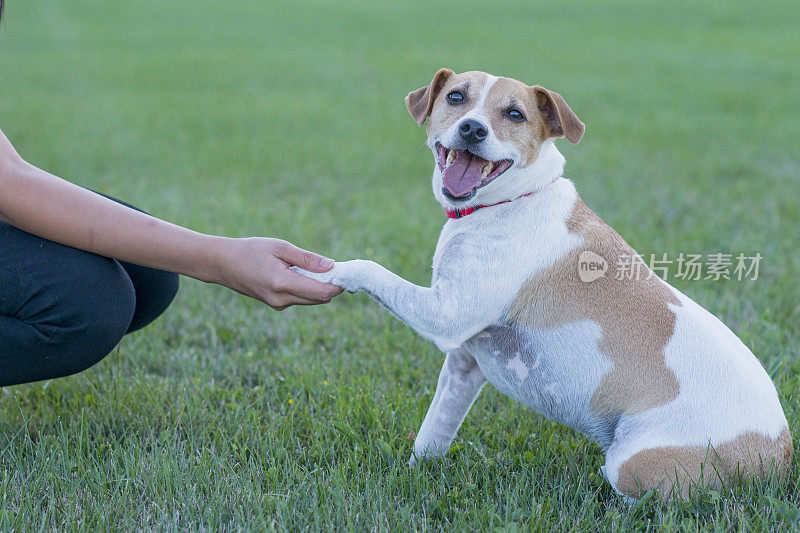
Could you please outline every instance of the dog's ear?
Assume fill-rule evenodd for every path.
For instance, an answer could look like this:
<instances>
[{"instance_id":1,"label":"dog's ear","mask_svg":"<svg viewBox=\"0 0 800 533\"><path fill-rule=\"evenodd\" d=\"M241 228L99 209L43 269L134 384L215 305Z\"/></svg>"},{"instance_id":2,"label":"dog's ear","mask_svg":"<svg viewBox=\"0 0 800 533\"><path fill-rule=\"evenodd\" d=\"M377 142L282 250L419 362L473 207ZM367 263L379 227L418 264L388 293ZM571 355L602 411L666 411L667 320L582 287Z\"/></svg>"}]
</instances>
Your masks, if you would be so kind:
<instances>
[{"instance_id":1,"label":"dog's ear","mask_svg":"<svg viewBox=\"0 0 800 533\"><path fill-rule=\"evenodd\" d=\"M544 119L547 128L549 128L549 137L556 137L565 136L571 143L576 144L580 141L585 131L585 125L576 115L566 103L560 94L537 85L532 87L536 100L538 108Z\"/></svg>"},{"instance_id":2,"label":"dog's ear","mask_svg":"<svg viewBox=\"0 0 800 533\"><path fill-rule=\"evenodd\" d=\"M406 96L405 101L410 114L415 120L419 126L422 126L428 116L430 115L435 98L448 79L455 74L452 70L445 68L441 68L435 75L429 85L411 92Z\"/></svg>"}]
</instances>

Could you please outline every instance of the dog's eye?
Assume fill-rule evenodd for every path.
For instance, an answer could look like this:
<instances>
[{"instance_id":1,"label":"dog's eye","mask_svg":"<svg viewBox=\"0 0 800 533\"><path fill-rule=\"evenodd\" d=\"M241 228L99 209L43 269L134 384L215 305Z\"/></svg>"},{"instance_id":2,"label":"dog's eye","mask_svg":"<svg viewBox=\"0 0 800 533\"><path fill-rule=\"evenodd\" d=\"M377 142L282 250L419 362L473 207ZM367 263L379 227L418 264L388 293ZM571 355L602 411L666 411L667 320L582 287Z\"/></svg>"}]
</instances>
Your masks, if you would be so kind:
<instances>
[{"instance_id":1,"label":"dog's eye","mask_svg":"<svg viewBox=\"0 0 800 533\"><path fill-rule=\"evenodd\" d=\"M457 90L454 90L447 94L447 98L448 102L455 105L460 104L464 102L464 97L463 93Z\"/></svg>"},{"instance_id":2,"label":"dog's eye","mask_svg":"<svg viewBox=\"0 0 800 533\"><path fill-rule=\"evenodd\" d=\"M505 113L507 117L516 122L522 122L526 120L522 112L515 108L508 108Z\"/></svg>"}]
</instances>

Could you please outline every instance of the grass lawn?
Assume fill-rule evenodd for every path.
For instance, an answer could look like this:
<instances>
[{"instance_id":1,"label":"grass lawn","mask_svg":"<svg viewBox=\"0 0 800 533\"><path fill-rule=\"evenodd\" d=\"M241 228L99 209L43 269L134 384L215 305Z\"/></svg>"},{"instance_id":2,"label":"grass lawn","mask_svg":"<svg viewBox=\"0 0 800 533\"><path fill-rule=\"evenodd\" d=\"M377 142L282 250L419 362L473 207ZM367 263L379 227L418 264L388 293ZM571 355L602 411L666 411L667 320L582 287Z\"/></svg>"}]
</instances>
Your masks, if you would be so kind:
<instances>
[{"instance_id":1,"label":"grass lawn","mask_svg":"<svg viewBox=\"0 0 800 533\"><path fill-rule=\"evenodd\" d=\"M136 0L10 0L0 32L0 126L27 160L75 182L132 202L154 214L201 231L234 236L275 235L338 259L370 258L417 283L426 283L443 213L430 194L431 155L402 101L407 92L426 84L439 66L508 75L561 92L588 128L580 145L558 142L568 161L566 176L574 180L587 203L642 253L762 253L758 281L670 281L721 318L754 350L775 379L794 434L800 436L800 252L800 157L798 153L800 14L795 1L638 2L441 2ZM787 481L710 492L694 502L625 504L600 477L602 449L572 430L548 421L486 386L446 459L411 471L404 465L434 389L443 356L365 297L343 295L329 306L274 311L223 289L184 279L179 297L165 317L128 338L104 361L80 376L0 390L0 529L476 529L599 530L658 529L780 530L800 521L797 460Z\"/></svg>"}]
</instances>

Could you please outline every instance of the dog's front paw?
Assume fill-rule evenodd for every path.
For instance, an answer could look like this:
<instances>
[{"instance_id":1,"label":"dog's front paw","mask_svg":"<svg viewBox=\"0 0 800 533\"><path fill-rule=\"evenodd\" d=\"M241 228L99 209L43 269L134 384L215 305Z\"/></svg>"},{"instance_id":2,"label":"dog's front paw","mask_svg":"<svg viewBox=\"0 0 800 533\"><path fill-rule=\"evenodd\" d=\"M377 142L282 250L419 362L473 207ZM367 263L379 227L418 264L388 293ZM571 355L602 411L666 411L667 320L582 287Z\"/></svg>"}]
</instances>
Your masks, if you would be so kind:
<instances>
[{"instance_id":1,"label":"dog's front paw","mask_svg":"<svg viewBox=\"0 0 800 533\"><path fill-rule=\"evenodd\" d=\"M339 286L351 293L361 292L364 290L361 282L364 277L363 272L369 261L359 260L353 260L342 262L336 262L331 270L323 273L317 273L308 271L298 267L291 268L303 275L324 283L327 283Z\"/></svg>"},{"instance_id":2,"label":"dog's front paw","mask_svg":"<svg viewBox=\"0 0 800 533\"><path fill-rule=\"evenodd\" d=\"M331 270L322 273L312 272L296 266L292 266L291 269L301 274L306 277L325 283L336 285L339 285L335 281L335 273L337 262Z\"/></svg>"},{"instance_id":3,"label":"dog's front paw","mask_svg":"<svg viewBox=\"0 0 800 533\"><path fill-rule=\"evenodd\" d=\"M434 457L429 457L424 454L416 455L418 454L413 451L407 463L408 466L413 469L421 465L422 463L431 461Z\"/></svg>"},{"instance_id":4,"label":"dog's front paw","mask_svg":"<svg viewBox=\"0 0 800 533\"><path fill-rule=\"evenodd\" d=\"M414 468L418 465L424 462L434 461L440 459L445 456L449 448L449 445L437 445L436 443L432 443L426 446L415 445L408 461L408 466Z\"/></svg>"}]
</instances>

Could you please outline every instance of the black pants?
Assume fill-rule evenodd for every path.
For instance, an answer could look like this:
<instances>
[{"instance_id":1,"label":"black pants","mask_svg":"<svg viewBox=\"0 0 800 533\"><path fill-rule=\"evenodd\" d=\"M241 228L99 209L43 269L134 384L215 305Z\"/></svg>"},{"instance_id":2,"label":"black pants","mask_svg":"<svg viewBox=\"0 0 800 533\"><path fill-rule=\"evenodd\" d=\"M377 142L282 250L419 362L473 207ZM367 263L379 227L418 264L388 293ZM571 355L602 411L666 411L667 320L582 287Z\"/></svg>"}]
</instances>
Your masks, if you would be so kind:
<instances>
[{"instance_id":1,"label":"black pants","mask_svg":"<svg viewBox=\"0 0 800 533\"><path fill-rule=\"evenodd\" d=\"M26 233L0 221L0 387L71 375L90 367L109 354L125 334L141 328L153 321L169 306L178 290L178 275L117 261L55 243Z\"/></svg>"}]
</instances>

